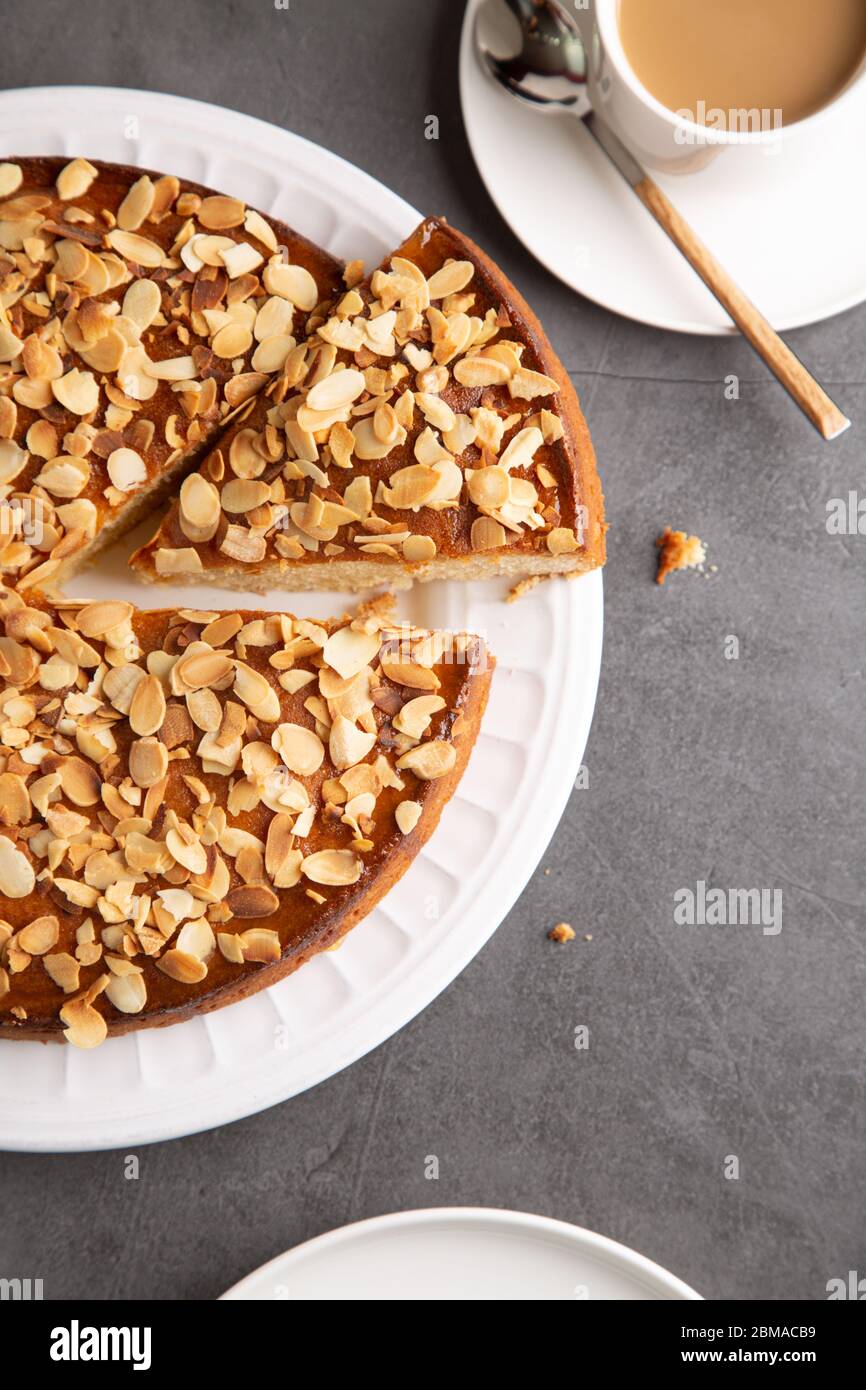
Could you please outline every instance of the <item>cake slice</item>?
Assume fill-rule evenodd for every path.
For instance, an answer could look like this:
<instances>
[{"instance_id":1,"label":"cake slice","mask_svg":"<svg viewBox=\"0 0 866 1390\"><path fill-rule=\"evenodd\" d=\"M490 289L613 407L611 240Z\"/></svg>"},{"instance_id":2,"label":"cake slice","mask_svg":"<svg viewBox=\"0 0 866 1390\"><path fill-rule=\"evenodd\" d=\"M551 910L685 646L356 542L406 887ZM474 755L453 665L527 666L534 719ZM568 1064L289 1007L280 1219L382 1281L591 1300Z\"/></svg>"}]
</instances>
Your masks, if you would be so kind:
<instances>
[{"instance_id":1,"label":"cake slice","mask_svg":"<svg viewBox=\"0 0 866 1390\"><path fill-rule=\"evenodd\" d=\"M0 163L0 572L5 582L23 588L55 586L150 511L200 458L237 411L280 370L298 338L316 324L318 309L341 288L342 266L285 225L232 198L170 175L78 159L20 158Z\"/></svg>"},{"instance_id":2,"label":"cake slice","mask_svg":"<svg viewBox=\"0 0 866 1390\"><path fill-rule=\"evenodd\" d=\"M400 877L431 833L465 768L486 702L493 666L481 639L397 625L383 603L367 604L355 617L323 622L259 612L140 611L112 598L85 605L3 590L0 601L0 1038L55 1040L92 1048L110 1034L168 1024L230 1003L274 982L344 936Z\"/></svg>"},{"instance_id":3,"label":"cake slice","mask_svg":"<svg viewBox=\"0 0 866 1390\"><path fill-rule=\"evenodd\" d=\"M603 501L591 441L574 389L534 315L509 280L471 241L441 220L426 220L367 280L346 290L331 313L289 354L280 377L243 408L196 473L187 478L154 539L134 556L132 564L145 579L215 583L236 589L406 587L416 580L541 575L587 571L604 563Z\"/></svg>"}]
</instances>

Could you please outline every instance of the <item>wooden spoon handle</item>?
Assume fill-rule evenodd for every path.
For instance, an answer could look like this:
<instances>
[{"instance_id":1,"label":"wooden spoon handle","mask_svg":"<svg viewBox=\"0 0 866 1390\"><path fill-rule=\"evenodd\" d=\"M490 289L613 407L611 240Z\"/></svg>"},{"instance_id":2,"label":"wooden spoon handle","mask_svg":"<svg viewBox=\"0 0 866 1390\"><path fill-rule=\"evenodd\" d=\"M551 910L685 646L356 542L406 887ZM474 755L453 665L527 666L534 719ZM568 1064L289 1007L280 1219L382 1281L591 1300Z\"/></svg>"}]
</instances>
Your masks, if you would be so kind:
<instances>
[{"instance_id":1,"label":"wooden spoon handle","mask_svg":"<svg viewBox=\"0 0 866 1390\"><path fill-rule=\"evenodd\" d=\"M635 192L658 223L680 250L707 286L724 307L740 330L826 440L835 438L848 428L851 423L719 263L655 182L647 175L634 185Z\"/></svg>"}]
</instances>

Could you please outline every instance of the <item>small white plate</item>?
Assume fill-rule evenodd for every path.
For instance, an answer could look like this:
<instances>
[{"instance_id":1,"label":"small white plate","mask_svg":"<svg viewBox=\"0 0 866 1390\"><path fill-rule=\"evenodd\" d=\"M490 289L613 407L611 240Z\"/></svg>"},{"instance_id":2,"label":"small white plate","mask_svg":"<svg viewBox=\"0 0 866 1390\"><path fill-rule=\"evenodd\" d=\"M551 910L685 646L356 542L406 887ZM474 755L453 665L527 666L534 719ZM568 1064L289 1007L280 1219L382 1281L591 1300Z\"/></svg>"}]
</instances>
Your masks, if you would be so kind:
<instances>
[{"instance_id":1,"label":"small white plate","mask_svg":"<svg viewBox=\"0 0 866 1390\"><path fill-rule=\"evenodd\" d=\"M537 115L501 90L480 69L472 44L476 17L483 0L468 0L460 51L460 87L464 122L476 164L503 218L541 263L575 290L617 313L663 328L702 334L736 333L728 317L574 115ZM846 106L846 116L795 134L780 143L726 156L724 151L702 172L686 175L653 175L680 211L778 331L824 319L866 299L866 184L860 172L866 140L866 88Z\"/></svg>"},{"instance_id":2,"label":"small white plate","mask_svg":"<svg viewBox=\"0 0 866 1390\"><path fill-rule=\"evenodd\" d=\"M423 584L399 597L399 616L421 625L473 630L486 636L498 662L489 707L470 764L436 831L405 876L337 951L322 954L276 986L222 1010L170 1027L111 1039L93 1053L32 1042L0 1042L0 1148L51 1151L107 1148L178 1137L249 1115L319 1083L382 1042L424 1008L471 960L517 900L552 836L574 783L590 727L600 666L602 623L602 578L598 572L574 582L543 584L514 606L503 603L508 584ZM228 110L162 94L99 88L44 88L0 93L0 158L7 154L77 154L168 170L233 194L277 215L334 253L375 263L413 229L421 214L370 177L325 150L275 127ZM75 597L121 596L144 606L232 607L237 596L206 584L192 588L144 587L124 564L127 547L117 547L69 587ZM353 606L357 595L280 593L244 597L244 603L318 616Z\"/></svg>"},{"instance_id":3,"label":"small white plate","mask_svg":"<svg viewBox=\"0 0 866 1390\"><path fill-rule=\"evenodd\" d=\"M225 1300L411 1301L420 1300L482 1301L699 1300L701 1296L674 1276L641 1255L605 1237L566 1223L530 1214L483 1208L439 1208L392 1214L349 1225L316 1238L272 1260L222 1295Z\"/></svg>"}]
</instances>

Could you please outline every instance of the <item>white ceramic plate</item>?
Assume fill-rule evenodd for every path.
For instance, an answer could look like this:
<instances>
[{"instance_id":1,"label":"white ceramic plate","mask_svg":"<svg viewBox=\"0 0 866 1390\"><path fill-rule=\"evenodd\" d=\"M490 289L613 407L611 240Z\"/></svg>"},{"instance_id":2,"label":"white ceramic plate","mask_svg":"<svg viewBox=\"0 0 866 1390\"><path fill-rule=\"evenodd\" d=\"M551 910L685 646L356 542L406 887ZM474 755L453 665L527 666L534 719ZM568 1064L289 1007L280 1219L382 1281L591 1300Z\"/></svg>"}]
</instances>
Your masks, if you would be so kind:
<instances>
[{"instance_id":1,"label":"white ceramic plate","mask_svg":"<svg viewBox=\"0 0 866 1390\"><path fill-rule=\"evenodd\" d=\"M332 1231L283 1254L245 1278L223 1296L226 1300L549 1301L618 1300L698 1300L701 1296L663 1268L615 1241L570 1224L524 1213L482 1208L439 1208L386 1215Z\"/></svg>"},{"instance_id":2,"label":"white ceramic plate","mask_svg":"<svg viewBox=\"0 0 866 1390\"><path fill-rule=\"evenodd\" d=\"M493 84L479 68L472 41L476 16L484 0L468 0L460 53L460 88L465 127L478 168L499 211L528 249L566 284L611 310L658 327L703 334L736 332L729 319L577 119L569 115L534 114ZM694 228L778 331L829 317L866 299L866 184L859 173L866 139L866 89L861 98L846 105L846 116L794 134L779 145L721 155L702 172L688 175L653 175Z\"/></svg>"},{"instance_id":3,"label":"white ceramic plate","mask_svg":"<svg viewBox=\"0 0 866 1390\"><path fill-rule=\"evenodd\" d=\"M499 659L491 700L467 773L433 837L409 872L337 952L323 954L273 988L208 1016L171 1027L110 1040L94 1053L34 1043L0 1042L0 1148L58 1151L124 1146L185 1135L254 1113L325 1079L379 1044L423 1009L467 965L513 905L549 842L573 785L590 727L600 662L602 623L602 576L594 574L575 582L541 585L513 607L502 602L505 584L420 586L399 599L399 614L417 623L481 631ZM421 214L365 174L315 145L257 120L216 107L158 94L92 88L55 88L0 93L0 152L15 154L82 154L169 170L239 196L279 216L337 255L362 256L373 264L413 228ZM230 607L232 595L209 586L155 591L139 584L124 563L129 546L115 551L69 589L78 596L125 596L146 607L175 602L183 606ZM319 616L354 603L352 596L278 594L244 601Z\"/></svg>"}]
</instances>

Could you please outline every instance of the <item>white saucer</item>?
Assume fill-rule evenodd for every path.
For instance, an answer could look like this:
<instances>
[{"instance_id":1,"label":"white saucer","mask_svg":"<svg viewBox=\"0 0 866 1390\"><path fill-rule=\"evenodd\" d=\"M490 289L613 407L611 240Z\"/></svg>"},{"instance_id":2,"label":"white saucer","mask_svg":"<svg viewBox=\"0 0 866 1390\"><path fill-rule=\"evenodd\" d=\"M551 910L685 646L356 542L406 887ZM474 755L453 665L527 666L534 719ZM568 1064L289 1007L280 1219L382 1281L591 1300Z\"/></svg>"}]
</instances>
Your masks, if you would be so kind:
<instances>
[{"instance_id":1,"label":"white saucer","mask_svg":"<svg viewBox=\"0 0 866 1390\"><path fill-rule=\"evenodd\" d=\"M112 1038L94 1052L16 1041L0 1042L0 1148L57 1151L128 1146L185 1135L251 1114L324 1080L392 1035L446 987L481 948L517 900L555 830L574 783L591 723L600 664L602 631L601 572L571 582L540 585L514 606L504 603L508 582L423 584L399 596L398 616L423 625L474 630L487 636L498 662L487 712L468 768L435 833L398 884L336 952L325 952L282 982L237 1004L174 1026ZM0 154L78 154L172 171L239 196L282 218L337 255L365 257L373 265L411 231L421 215L382 185L329 152L281 129L230 110L163 94L120 89L59 87L0 92ZM74 581L69 591L82 600L112 594L148 607L171 603L202 608L232 607L232 594L211 586L149 589L125 566L129 538ZM356 595L281 593L244 598L247 607L271 606L314 616L351 607Z\"/></svg>"},{"instance_id":2,"label":"white saucer","mask_svg":"<svg viewBox=\"0 0 866 1390\"><path fill-rule=\"evenodd\" d=\"M528 249L567 285L615 312L659 327L702 334L735 333L728 318L574 115L537 115L497 88L479 68L473 45L474 20L483 0L468 0L460 54L460 88L465 127L478 168L500 213ZM790 137L778 145L721 155L704 170L692 175L653 176L714 253L778 331L824 319L866 299L866 185L861 170L866 138L866 89L861 99L846 106L846 115Z\"/></svg>"},{"instance_id":3,"label":"white saucer","mask_svg":"<svg viewBox=\"0 0 866 1390\"><path fill-rule=\"evenodd\" d=\"M313 1239L269 1262L223 1295L226 1300L410 1301L419 1300L485 1301L699 1300L702 1296L656 1264L619 1243L576 1226L534 1215L487 1208L440 1208L392 1214L353 1224Z\"/></svg>"}]
</instances>

